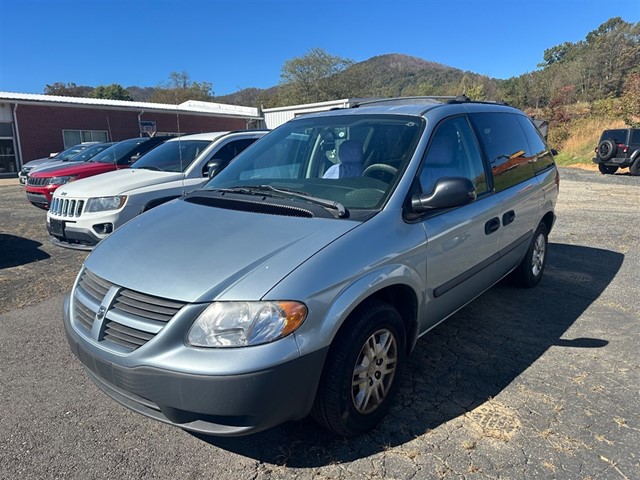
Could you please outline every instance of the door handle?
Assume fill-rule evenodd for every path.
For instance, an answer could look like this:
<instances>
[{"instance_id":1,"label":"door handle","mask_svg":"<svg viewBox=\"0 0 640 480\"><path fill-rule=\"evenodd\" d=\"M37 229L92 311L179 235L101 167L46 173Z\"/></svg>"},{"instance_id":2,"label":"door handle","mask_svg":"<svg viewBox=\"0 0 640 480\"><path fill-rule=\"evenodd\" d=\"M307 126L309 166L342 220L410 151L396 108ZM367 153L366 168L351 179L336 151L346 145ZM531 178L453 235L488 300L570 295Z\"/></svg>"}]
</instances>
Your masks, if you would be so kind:
<instances>
[{"instance_id":1,"label":"door handle","mask_svg":"<svg viewBox=\"0 0 640 480\"><path fill-rule=\"evenodd\" d=\"M516 216L515 212L512 210L503 214L502 219L502 225L505 226L513 222Z\"/></svg>"},{"instance_id":2,"label":"door handle","mask_svg":"<svg viewBox=\"0 0 640 480\"><path fill-rule=\"evenodd\" d=\"M485 234L488 235L496 231L500 228L500 219L497 217L495 217L485 223Z\"/></svg>"}]
</instances>

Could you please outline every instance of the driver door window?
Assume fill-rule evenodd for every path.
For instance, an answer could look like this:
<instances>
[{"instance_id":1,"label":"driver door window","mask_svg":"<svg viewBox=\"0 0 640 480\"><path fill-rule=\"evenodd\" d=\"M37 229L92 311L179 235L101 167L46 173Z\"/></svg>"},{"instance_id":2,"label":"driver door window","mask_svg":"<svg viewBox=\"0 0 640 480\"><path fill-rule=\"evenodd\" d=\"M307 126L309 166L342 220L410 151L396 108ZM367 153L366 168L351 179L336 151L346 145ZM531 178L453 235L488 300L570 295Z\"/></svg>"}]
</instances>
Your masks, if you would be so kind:
<instances>
[{"instance_id":1,"label":"driver door window","mask_svg":"<svg viewBox=\"0 0 640 480\"><path fill-rule=\"evenodd\" d=\"M422 193L430 193L433 189L437 180L443 177L462 177L469 178L473 183L476 189L476 193L480 195L488 191L487 180L479 147L475 137L466 117L462 116L446 120L438 126L432 136L419 176Z\"/></svg>"}]
</instances>

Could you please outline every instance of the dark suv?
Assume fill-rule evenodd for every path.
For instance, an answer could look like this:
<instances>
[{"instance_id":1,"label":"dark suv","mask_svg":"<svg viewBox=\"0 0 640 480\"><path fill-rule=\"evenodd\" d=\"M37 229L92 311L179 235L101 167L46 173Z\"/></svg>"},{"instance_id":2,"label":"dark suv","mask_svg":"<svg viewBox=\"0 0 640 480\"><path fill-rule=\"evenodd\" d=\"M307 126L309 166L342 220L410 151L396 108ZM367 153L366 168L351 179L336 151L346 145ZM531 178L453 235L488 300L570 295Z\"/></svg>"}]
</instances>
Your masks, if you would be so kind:
<instances>
[{"instance_id":1,"label":"dark suv","mask_svg":"<svg viewBox=\"0 0 640 480\"><path fill-rule=\"evenodd\" d=\"M598 164L599 170L602 174L613 174L620 168L624 168L628 167L630 174L636 176L640 175L640 128L627 128L625 129L612 129L603 131L598 145L595 150L596 156L593 160L594 163Z\"/></svg>"}]
</instances>

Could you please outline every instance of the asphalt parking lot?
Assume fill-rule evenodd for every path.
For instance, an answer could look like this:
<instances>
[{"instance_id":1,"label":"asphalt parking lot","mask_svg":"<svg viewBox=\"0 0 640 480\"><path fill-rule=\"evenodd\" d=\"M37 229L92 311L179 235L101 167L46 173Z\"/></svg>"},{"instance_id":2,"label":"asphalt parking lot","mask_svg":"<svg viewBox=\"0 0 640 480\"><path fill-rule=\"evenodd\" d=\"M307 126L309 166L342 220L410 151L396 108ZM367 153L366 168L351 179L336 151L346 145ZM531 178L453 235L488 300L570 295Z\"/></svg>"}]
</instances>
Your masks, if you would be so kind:
<instances>
[{"instance_id":1,"label":"asphalt parking lot","mask_svg":"<svg viewBox=\"0 0 640 480\"><path fill-rule=\"evenodd\" d=\"M561 192L557 209L558 221L550 236L549 263L540 286L524 291L502 282L421 339L411 357L396 406L389 417L372 433L353 440L336 439L318 429L310 420L295 422L249 437L230 439L201 437L142 417L111 401L93 385L67 347L61 320L62 301L87 253L59 248L49 242L45 227L46 213L29 205L18 182L0 182L0 479L173 479L177 478L254 479L483 479L640 479L640 316L639 287L640 255L640 178L623 175L604 176L592 171L565 168L561 170Z\"/></svg>"}]
</instances>

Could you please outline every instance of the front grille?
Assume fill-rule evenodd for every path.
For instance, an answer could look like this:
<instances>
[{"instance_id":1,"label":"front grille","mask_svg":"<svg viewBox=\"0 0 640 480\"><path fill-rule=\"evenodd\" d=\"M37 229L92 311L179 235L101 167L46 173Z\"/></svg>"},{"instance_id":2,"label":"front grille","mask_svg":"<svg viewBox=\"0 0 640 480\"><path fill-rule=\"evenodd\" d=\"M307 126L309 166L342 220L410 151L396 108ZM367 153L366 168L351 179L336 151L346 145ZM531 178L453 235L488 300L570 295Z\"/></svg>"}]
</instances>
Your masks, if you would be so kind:
<instances>
[{"instance_id":1,"label":"front grille","mask_svg":"<svg viewBox=\"0 0 640 480\"><path fill-rule=\"evenodd\" d=\"M79 288L81 288L96 301L99 305L113 285L90 272L88 269L85 269L79 283Z\"/></svg>"},{"instance_id":2,"label":"front grille","mask_svg":"<svg viewBox=\"0 0 640 480\"><path fill-rule=\"evenodd\" d=\"M58 197L54 197L51 204L50 208L50 212L54 215L62 217L80 217L84 209L85 201L83 200L67 199L63 199Z\"/></svg>"},{"instance_id":3,"label":"front grille","mask_svg":"<svg viewBox=\"0 0 640 480\"><path fill-rule=\"evenodd\" d=\"M156 336L166 325L186 304L149 295L120 287L107 281L85 269L78 283L74 297L75 324L86 330L84 334L93 338L92 328L96 319L96 315L101 305L105 305L104 319L98 319L105 324L99 329L98 337L94 339L119 352L132 352Z\"/></svg>"},{"instance_id":4,"label":"front grille","mask_svg":"<svg viewBox=\"0 0 640 480\"><path fill-rule=\"evenodd\" d=\"M33 177L29 176L27 180L27 185L32 186L43 186L48 184L49 178L47 177Z\"/></svg>"}]
</instances>

